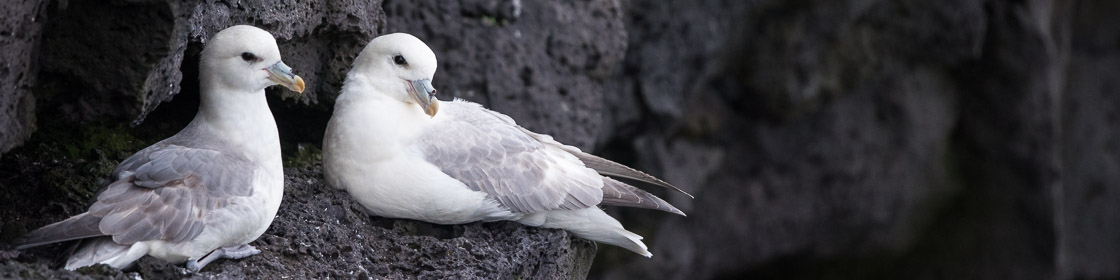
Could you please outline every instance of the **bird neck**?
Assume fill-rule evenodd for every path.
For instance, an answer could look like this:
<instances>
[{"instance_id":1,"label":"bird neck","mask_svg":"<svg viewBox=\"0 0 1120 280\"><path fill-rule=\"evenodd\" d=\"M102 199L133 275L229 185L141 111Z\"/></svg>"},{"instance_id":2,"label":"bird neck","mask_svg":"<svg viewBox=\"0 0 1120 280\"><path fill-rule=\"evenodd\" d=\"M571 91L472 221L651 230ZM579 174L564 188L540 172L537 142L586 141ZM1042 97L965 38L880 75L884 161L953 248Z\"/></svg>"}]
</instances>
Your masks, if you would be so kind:
<instances>
[{"instance_id":1,"label":"bird neck","mask_svg":"<svg viewBox=\"0 0 1120 280\"><path fill-rule=\"evenodd\" d=\"M272 162L279 165L281 155L276 123L268 106L266 97L263 89L256 92L246 92L227 89L203 88L200 100L199 112L189 126L202 132L206 135L217 138L241 150L245 151L256 160L263 163Z\"/></svg>"},{"instance_id":2,"label":"bird neck","mask_svg":"<svg viewBox=\"0 0 1120 280\"><path fill-rule=\"evenodd\" d=\"M358 145L365 145L391 147L407 144L435 121L415 104L402 102L385 94L372 89L358 86L351 82L346 86L336 102L334 114L331 122L347 122L332 124L337 125L354 126L341 133L356 134L364 134L360 137L352 137L352 139L363 139L364 143L354 143Z\"/></svg>"}]
</instances>

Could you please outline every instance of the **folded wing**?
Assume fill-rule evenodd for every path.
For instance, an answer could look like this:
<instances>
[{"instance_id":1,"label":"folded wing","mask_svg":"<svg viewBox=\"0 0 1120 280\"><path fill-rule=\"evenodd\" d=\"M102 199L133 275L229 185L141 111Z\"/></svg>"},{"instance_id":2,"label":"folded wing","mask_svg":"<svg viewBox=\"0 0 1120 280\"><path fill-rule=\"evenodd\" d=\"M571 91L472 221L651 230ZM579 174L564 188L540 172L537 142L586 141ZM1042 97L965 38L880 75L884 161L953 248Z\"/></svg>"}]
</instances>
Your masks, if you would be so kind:
<instances>
[{"instance_id":1,"label":"folded wing","mask_svg":"<svg viewBox=\"0 0 1120 280\"><path fill-rule=\"evenodd\" d=\"M255 167L248 158L239 153L195 148L161 143L148 147L122 162L114 173L119 177L102 192L87 212L57 223L33 231L16 242L19 249L52 243L101 236L111 236L116 243L129 244L141 241L156 240L179 242L193 239L206 227L205 219L210 212L225 206L236 196L248 196L252 194L252 180Z\"/></svg>"},{"instance_id":2,"label":"folded wing","mask_svg":"<svg viewBox=\"0 0 1120 280\"><path fill-rule=\"evenodd\" d=\"M560 144L547 135L534 133L517 126L511 118L502 114L487 110L474 103L456 101L447 103L440 113L445 120L428 129L419 138L419 148L427 161L437 166L446 174L462 182L472 190L485 192L513 212L529 213L558 209L580 209L602 204L655 209L682 215L682 212L660 198L634 187L600 175L600 173L645 181L679 191L676 187L649 175L622 165L581 152L576 148Z\"/></svg>"}]
</instances>

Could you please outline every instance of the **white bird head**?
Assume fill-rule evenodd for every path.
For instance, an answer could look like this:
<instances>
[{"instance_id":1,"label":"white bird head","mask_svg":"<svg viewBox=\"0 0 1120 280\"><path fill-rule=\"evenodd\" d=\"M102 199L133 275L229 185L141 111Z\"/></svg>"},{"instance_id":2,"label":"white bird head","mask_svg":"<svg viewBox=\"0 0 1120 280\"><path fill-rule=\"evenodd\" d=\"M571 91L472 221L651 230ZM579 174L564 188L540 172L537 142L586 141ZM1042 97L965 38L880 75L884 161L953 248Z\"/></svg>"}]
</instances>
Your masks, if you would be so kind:
<instances>
[{"instance_id":1,"label":"white bird head","mask_svg":"<svg viewBox=\"0 0 1120 280\"><path fill-rule=\"evenodd\" d=\"M216 34L202 51L200 67L201 79L208 80L218 86L238 92L258 92L269 86L279 84L297 92L303 92L305 84L302 78L293 74L291 68L282 62L280 53L275 40L271 34L256 27L245 25L239 25L227 28Z\"/></svg>"},{"instance_id":2,"label":"white bird head","mask_svg":"<svg viewBox=\"0 0 1120 280\"><path fill-rule=\"evenodd\" d=\"M432 50L421 40L409 34L401 33L394 33L377 37L369 42L356 59L347 79L361 78L369 82L375 90L402 102L416 104L427 114L434 117L438 109L438 101L435 97L436 91L431 83L437 67L436 57Z\"/></svg>"}]
</instances>

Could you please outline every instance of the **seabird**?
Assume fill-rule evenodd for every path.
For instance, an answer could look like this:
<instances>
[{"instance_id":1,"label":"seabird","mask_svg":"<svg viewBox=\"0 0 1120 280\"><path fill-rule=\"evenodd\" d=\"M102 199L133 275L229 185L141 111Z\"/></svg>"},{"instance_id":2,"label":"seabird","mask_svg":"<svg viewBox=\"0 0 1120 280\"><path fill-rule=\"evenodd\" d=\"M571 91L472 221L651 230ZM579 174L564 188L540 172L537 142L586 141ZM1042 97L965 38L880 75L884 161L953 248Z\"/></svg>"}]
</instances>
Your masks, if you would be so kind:
<instances>
[{"instance_id":1,"label":"seabird","mask_svg":"<svg viewBox=\"0 0 1120 280\"><path fill-rule=\"evenodd\" d=\"M517 125L510 117L465 100L439 101L431 82L436 70L436 57L428 46L411 34L395 33L374 38L360 53L346 79L326 131L323 146L323 163L326 180L334 187L347 190L353 198L376 216L411 219L440 224L459 224L480 221L516 221L529 226L564 229L580 237L625 248L647 257L652 256L640 236L624 229L621 223L606 214L598 205L614 205L655 209L681 215L685 214L657 196L603 175L633 179L684 192L665 182L647 174L560 143L549 136L532 132Z\"/></svg>"},{"instance_id":2,"label":"seabird","mask_svg":"<svg viewBox=\"0 0 1120 280\"><path fill-rule=\"evenodd\" d=\"M146 254L173 263L185 263L188 270L197 271L218 258L243 258L261 252L248 243L258 238L270 225L281 203L284 179L277 128L265 96L265 87L278 84L298 92L304 90L304 81L283 63L275 40L270 33L255 27L242 25L228 28L216 34L202 52L200 66L200 106L195 118L180 132L140 151L121 162L112 174L113 181L98 196L88 211L33 231L15 242L19 249L72 240L81 240L81 244L64 266L69 270L100 263L122 269Z\"/></svg>"}]
</instances>

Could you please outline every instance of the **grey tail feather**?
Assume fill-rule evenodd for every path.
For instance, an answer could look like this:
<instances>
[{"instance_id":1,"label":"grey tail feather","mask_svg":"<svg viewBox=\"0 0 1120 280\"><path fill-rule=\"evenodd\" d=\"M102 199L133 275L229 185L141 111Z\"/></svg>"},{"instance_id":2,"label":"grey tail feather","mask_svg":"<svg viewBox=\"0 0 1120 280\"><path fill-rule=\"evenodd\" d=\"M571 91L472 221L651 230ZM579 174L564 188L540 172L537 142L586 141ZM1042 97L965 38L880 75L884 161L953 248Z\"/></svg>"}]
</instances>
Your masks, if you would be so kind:
<instances>
[{"instance_id":1,"label":"grey tail feather","mask_svg":"<svg viewBox=\"0 0 1120 280\"><path fill-rule=\"evenodd\" d=\"M652 209L659 210L683 216L687 215L664 200L645 191L613 179L607 177L603 177L604 182L603 193L603 199L601 204Z\"/></svg>"},{"instance_id":2,"label":"grey tail feather","mask_svg":"<svg viewBox=\"0 0 1120 280\"><path fill-rule=\"evenodd\" d=\"M684 194L691 198L695 198L690 194L664 181L653 176L640 171L615 162L586 153L578 151L569 151L584 163L586 167L593 169L604 175L627 178L644 182L660 186L674 190Z\"/></svg>"},{"instance_id":3,"label":"grey tail feather","mask_svg":"<svg viewBox=\"0 0 1120 280\"><path fill-rule=\"evenodd\" d=\"M14 241L16 251L34 247L49 244L73 240L95 237L105 235L97 228L101 218L89 215L88 213L84 213L59 222L54 223L32 231Z\"/></svg>"}]
</instances>

